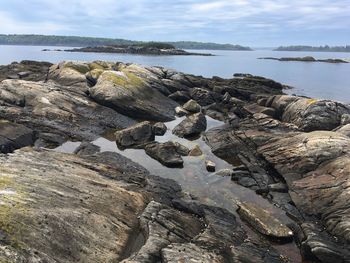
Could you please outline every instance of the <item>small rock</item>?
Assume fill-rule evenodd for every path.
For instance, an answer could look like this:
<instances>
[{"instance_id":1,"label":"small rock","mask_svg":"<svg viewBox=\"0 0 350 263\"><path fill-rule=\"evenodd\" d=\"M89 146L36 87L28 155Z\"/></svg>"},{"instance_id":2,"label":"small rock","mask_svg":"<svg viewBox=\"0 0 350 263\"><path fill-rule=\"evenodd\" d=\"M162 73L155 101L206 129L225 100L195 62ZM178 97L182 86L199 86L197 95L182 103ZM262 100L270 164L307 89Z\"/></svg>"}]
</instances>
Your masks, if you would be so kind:
<instances>
[{"instance_id":1,"label":"small rock","mask_svg":"<svg viewBox=\"0 0 350 263\"><path fill-rule=\"evenodd\" d=\"M227 176L231 176L232 174L232 170L230 169L222 169L220 170L214 174L216 175L225 177Z\"/></svg>"},{"instance_id":2,"label":"small rock","mask_svg":"<svg viewBox=\"0 0 350 263\"><path fill-rule=\"evenodd\" d=\"M177 154L178 153L182 156L188 156L190 151L190 149L189 149L185 146L177 142L174 142L174 144L176 147Z\"/></svg>"},{"instance_id":3,"label":"small rock","mask_svg":"<svg viewBox=\"0 0 350 263\"><path fill-rule=\"evenodd\" d=\"M170 141L171 142L159 143L152 143L145 146L145 151L147 155L158 161L165 166L170 168L177 167L182 167L183 165L183 160L181 156L178 152L178 147L175 143Z\"/></svg>"},{"instance_id":4,"label":"small rock","mask_svg":"<svg viewBox=\"0 0 350 263\"><path fill-rule=\"evenodd\" d=\"M154 134L158 136L162 136L166 133L167 129L166 125L164 123L160 122L156 123L153 126Z\"/></svg>"},{"instance_id":5,"label":"small rock","mask_svg":"<svg viewBox=\"0 0 350 263\"><path fill-rule=\"evenodd\" d=\"M190 100L186 103L183 105L183 109L187 110L189 112L193 113L197 113L201 111L201 107L196 101L191 99L192 100Z\"/></svg>"},{"instance_id":6,"label":"small rock","mask_svg":"<svg viewBox=\"0 0 350 263\"><path fill-rule=\"evenodd\" d=\"M181 117L186 115L190 113L182 108L182 107L179 106L175 108L175 112L177 116Z\"/></svg>"},{"instance_id":7,"label":"small rock","mask_svg":"<svg viewBox=\"0 0 350 263\"><path fill-rule=\"evenodd\" d=\"M267 211L251 203L240 203L239 206L238 212L241 218L247 222L256 230L260 233L274 238L281 239L291 239L293 236L293 232L284 224Z\"/></svg>"},{"instance_id":8,"label":"small rock","mask_svg":"<svg viewBox=\"0 0 350 263\"><path fill-rule=\"evenodd\" d=\"M141 146L148 142L154 141L155 137L153 127L150 122L146 121L116 132L115 134L116 138L116 142L119 147L125 148L129 148L136 147L134 148L143 147Z\"/></svg>"},{"instance_id":9,"label":"small rock","mask_svg":"<svg viewBox=\"0 0 350 263\"><path fill-rule=\"evenodd\" d=\"M199 156L203 155L203 153L199 146L200 145L196 145L195 147L190 150L189 155L190 156Z\"/></svg>"},{"instance_id":10,"label":"small rock","mask_svg":"<svg viewBox=\"0 0 350 263\"><path fill-rule=\"evenodd\" d=\"M216 166L217 165L213 162L209 160L206 160L205 163L207 171L211 172L215 172Z\"/></svg>"}]
</instances>

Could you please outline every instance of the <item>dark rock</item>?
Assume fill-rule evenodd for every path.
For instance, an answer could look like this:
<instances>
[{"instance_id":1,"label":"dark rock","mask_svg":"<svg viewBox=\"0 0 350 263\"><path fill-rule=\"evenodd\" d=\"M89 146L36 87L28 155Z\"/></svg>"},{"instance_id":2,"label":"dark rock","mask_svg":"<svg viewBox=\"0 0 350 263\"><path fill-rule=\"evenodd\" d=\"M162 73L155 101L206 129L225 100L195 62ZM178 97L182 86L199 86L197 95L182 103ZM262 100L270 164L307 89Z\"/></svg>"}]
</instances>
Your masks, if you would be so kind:
<instances>
[{"instance_id":1,"label":"dark rock","mask_svg":"<svg viewBox=\"0 0 350 263\"><path fill-rule=\"evenodd\" d=\"M257 184L257 183L253 178L249 177L239 177L237 181L238 184L244 187L250 188L258 185Z\"/></svg>"},{"instance_id":2,"label":"dark rock","mask_svg":"<svg viewBox=\"0 0 350 263\"><path fill-rule=\"evenodd\" d=\"M206 130L207 124L207 122L205 116L201 113L197 113L189 116L174 128L172 132L176 135L180 137L188 137L197 135Z\"/></svg>"},{"instance_id":3,"label":"dark rock","mask_svg":"<svg viewBox=\"0 0 350 263\"><path fill-rule=\"evenodd\" d=\"M205 161L206 169L210 172L215 172L216 168L216 164L212 161L208 160Z\"/></svg>"},{"instance_id":4,"label":"dark rock","mask_svg":"<svg viewBox=\"0 0 350 263\"><path fill-rule=\"evenodd\" d=\"M274 183L276 184L272 184L268 185L268 189L271 191L276 192L280 192L284 193L288 192L288 186L286 184L282 183Z\"/></svg>"},{"instance_id":5,"label":"dark rock","mask_svg":"<svg viewBox=\"0 0 350 263\"><path fill-rule=\"evenodd\" d=\"M178 152L180 151L178 145L177 145L173 142L166 142L164 143L152 143L145 146L145 150L146 154L160 162L162 164L168 167L182 167L183 165L183 160L180 153Z\"/></svg>"},{"instance_id":6,"label":"dark rock","mask_svg":"<svg viewBox=\"0 0 350 263\"><path fill-rule=\"evenodd\" d=\"M177 91L173 93L168 96L168 98L169 98L180 103L185 103L191 99L189 93L190 92L182 91Z\"/></svg>"},{"instance_id":7,"label":"dark rock","mask_svg":"<svg viewBox=\"0 0 350 263\"><path fill-rule=\"evenodd\" d=\"M201 88L195 88L191 90L191 94L190 94L193 100L195 100L198 104L202 106L206 106L216 102L220 100L221 95L217 93L209 91L205 89Z\"/></svg>"},{"instance_id":8,"label":"dark rock","mask_svg":"<svg viewBox=\"0 0 350 263\"><path fill-rule=\"evenodd\" d=\"M34 131L22 125L14 123L4 120L0 120L0 152L3 153L8 153L20 148L27 146L33 145L35 140L35 136Z\"/></svg>"},{"instance_id":9,"label":"dark rock","mask_svg":"<svg viewBox=\"0 0 350 263\"><path fill-rule=\"evenodd\" d=\"M153 126L154 134L158 136L162 136L166 133L167 129L166 125L164 123L160 122L156 123Z\"/></svg>"},{"instance_id":10,"label":"dark rock","mask_svg":"<svg viewBox=\"0 0 350 263\"><path fill-rule=\"evenodd\" d=\"M116 140L118 147L125 148L132 148L136 147L137 148L144 147L145 144L154 141L155 137L155 135L153 127L151 123L147 121L145 121L125 129L115 132Z\"/></svg>"}]
</instances>

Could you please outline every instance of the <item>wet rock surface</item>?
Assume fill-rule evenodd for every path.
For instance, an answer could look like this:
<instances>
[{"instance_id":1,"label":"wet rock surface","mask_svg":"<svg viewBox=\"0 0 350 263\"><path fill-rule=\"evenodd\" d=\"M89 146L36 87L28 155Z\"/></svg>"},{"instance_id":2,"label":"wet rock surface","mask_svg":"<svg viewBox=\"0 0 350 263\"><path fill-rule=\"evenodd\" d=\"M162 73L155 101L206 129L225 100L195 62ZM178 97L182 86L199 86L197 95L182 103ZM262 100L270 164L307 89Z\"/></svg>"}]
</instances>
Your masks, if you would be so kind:
<instances>
[{"instance_id":1,"label":"wet rock surface","mask_svg":"<svg viewBox=\"0 0 350 263\"><path fill-rule=\"evenodd\" d=\"M301 258L293 253L292 235L296 240L303 258L311 262L349 262L349 159L350 141L348 130L349 106L334 101L310 99L282 94L283 85L272 80L242 73L231 79L197 77L159 67L148 67L132 64L96 61L91 63L65 62L54 65L48 63L22 62L0 67L0 141L1 145L0 164L0 261L10 262L285 262L299 262ZM155 176L139 164L123 156L124 152L118 149L115 140L124 147L129 157L142 155L151 164L143 163L151 171L159 162L167 166L182 165L172 177L165 166L160 166L167 175ZM191 100L201 106L203 113L191 114L178 106ZM101 134L114 137L109 149L98 144ZM44 149L58 147L63 151L65 142L76 145L70 154ZM175 124L152 123L147 121L170 121L180 112L185 116ZM205 160L214 160L218 173L206 171ZM190 164L201 164L202 176L185 168ZM221 121L222 127L207 120L207 115ZM174 141L168 141L171 133L176 134ZM177 180L187 192L182 192L180 185L169 178ZM193 188L182 183L192 182ZM286 244L276 246L276 240Z\"/></svg>"}]
</instances>

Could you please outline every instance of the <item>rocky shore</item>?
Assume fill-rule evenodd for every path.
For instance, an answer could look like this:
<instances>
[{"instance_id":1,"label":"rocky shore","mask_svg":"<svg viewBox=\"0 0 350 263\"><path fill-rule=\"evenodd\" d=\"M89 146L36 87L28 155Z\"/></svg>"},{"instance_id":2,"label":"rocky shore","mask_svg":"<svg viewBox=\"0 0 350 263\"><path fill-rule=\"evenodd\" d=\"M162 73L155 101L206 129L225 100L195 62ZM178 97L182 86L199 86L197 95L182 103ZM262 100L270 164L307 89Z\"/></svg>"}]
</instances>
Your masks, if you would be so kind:
<instances>
[{"instance_id":1,"label":"rocky shore","mask_svg":"<svg viewBox=\"0 0 350 263\"><path fill-rule=\"evenodd\" d=\"M315 58L311 56L308 56L304 57L281 57L283 58L268 57L258 58L260 59L271 60L284 61L288 61L305 62L316 62L335 63L349 63L348 61L341 59L315 59Z\"/></svg>"},{"instance_id":2,"label":"rocky shore","mask_svg":"<svg viewBox=\"0 0 350 263\"><path fill-rule=\"evenodd\" d=\"M99 61L89 63L65 61L54 65L45 62L24 61L0 67L0 262L245 262L350 262L350 210L348 202L350 195L350 106L335 101L311 99L283 94L283 85L272 80L247 74L238 74L231 79L207 78L186 74L165 68ZM186 168L188 158L203 158L204 176L229 179L224 185L229 188L241 187L248 196L248 200L240 200L220 191L213 193L216 180L198 196L188 187L180 186L176 177L170 179L153 174L138 163L117 152L101 150L93 141L112 130L116 148L140 151L147 157L179 173ZM203 139L216 157L226 161L230 168L220 169L203 146L189 147L178 141L159 140L169 132L181 142ZM83 142L71 153L64 153L54 150L68 141ZM222 122L222 126L210 127L209 117ZM173 128L168 124L178 116L183 116ZM213 195L224 201L221 205L210 200ZM296 245L300 253L291 256L290 249Z\"/></svg>"}]
</instances>

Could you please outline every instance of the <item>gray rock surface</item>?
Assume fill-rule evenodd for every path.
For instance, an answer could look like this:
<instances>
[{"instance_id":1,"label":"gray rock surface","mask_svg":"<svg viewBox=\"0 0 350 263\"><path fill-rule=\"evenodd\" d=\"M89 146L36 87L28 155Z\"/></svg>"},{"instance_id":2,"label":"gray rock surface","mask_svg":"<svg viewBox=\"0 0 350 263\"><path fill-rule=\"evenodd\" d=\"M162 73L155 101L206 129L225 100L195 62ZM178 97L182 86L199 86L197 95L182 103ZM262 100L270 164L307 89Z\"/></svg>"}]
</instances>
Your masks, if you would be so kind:
<instances>
[{"instance_id":1,"label":"gray rock surface","mask_svg":"<svg viewBox=\"0 0 350 263\"><path fill-rule=\"evenodd\" d=\"M195 136L206 130L207 124L207 122L205 116L201 113L197 113L189 116L185 119L173 129L172 133L180 137L186 137Z\"/></svg>"},{"instance_id":2,"label":"gray rock surface","mask_svg":"<svg viewBox=\"0 0 350 263\"><path fill-rule=\"evenodd\" d=\"M125 129L121 130L115 132L116 144L117 142L118 147L123 148L142 148L147 143L154 141L155 137L155 131L152 124L148 121L145 121L138 124L132 126Z\"/></svg>"}]
</instances>

